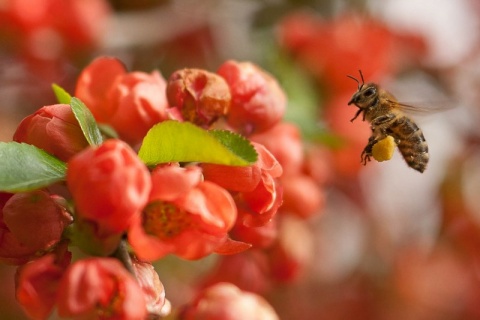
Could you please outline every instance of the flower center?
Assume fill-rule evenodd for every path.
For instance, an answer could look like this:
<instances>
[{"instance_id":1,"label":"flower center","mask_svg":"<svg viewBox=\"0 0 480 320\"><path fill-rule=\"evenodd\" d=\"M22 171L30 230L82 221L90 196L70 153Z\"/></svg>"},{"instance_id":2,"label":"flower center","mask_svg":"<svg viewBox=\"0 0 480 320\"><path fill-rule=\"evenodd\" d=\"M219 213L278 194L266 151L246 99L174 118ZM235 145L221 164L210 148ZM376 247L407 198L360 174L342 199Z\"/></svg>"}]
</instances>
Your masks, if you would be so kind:
<instances>
[{"instance_id":1,"label":"flower center","mask_svg":"<svg viewBox=\"0 0 480 320\"><path fill-rule=\"evenodd\" d=\"M174 237L179 234L184 230L188 228L191 224L189 220L188 215L185 211L180 209L172 203L158 201L149 204L143 211L143 221L144 229L147 233L155 236L161 239L168 239Z\"/></svg>"}]
</instances>

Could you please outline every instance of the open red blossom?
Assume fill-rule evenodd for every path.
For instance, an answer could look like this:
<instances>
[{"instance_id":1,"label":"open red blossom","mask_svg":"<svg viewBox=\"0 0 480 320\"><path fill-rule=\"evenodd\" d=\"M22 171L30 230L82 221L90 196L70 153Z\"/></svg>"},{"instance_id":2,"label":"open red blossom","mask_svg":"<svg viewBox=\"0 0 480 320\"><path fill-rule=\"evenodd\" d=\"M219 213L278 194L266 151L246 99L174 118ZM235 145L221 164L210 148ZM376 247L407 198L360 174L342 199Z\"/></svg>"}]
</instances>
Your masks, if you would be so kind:
<instances>
[{"instance_id":1,"label":"open red blossom","mask_svg":"<svg viewBox=\"0 0 480 320\"><path fill-rule=\"evenodd\" d=\"M146 303L143 291L135 279L122 265L118 260L111 258L88 258L73 263L66 271L59 285L57 302L58 310L58 314L62 317L72 317L84 319L134 319L143 320L147 317Z\"/></svg>"},{"instance_id":2,"label":"open red blossom","mask_svg":"<svg viewBox=\"0 0 480 320\"><path fill-rule=\"evenodd\" d=\"M54 197L43 191L38 190L26 193L18 193L11 196L5 204L1 212L0 219L0 259L6 262L17 264L23 263L36 256L37 253L45 251L51 248L59 242L66 226L72 222L71 216L67 213L65 209L58 204Z\"/></svg>"},{"instance_id":3,"label":"open red blossom","mask_svg":"<svg viewBox=\"0 0 480 320\"><path fill-rule=\"evenodd\" d=\"M58 286L65 270L71 262L71 253L64 250L60 250L55 254L49 254L26 264L18 268L16 275L16 298L28 315L34 319L46 319L51 312L56 302Z\"/></svg>"},{"instance_id":4,"label":"open red blossom","mask_svg":"<svg viewBox=\"0 0 480 320\"><path fill-rule=\"evenodd\" d=\"M82 100L91 111L98 122L111 125L117 132L122 139L133 145L138 144L153 125L170 117L167 111L168 104L165 93L167 83L157 70L149 74L141 72L127 72L123 64L115 58L102 57L96 59L83 70L77 82L75 95Z\"/></svg>"},{"instance_id":5,"label":"open red blossom","mask_svg":"<svg viewBox=\"0 0 480 320\"><path fill-rule=\"evenodd\" d=\"M238 62L230 60L220 66L217 73L224 78L229 85L232 97L232 102L230 111L227 118L229 124L234 128L245 135L266 130L278 123L283 116L286 108L286 98L285 94L279 85L275 78L250 62Z\"/></svg>"},{"instance_id":6,"label":"open red blossom","mask_svg":"<svg viewBox=\"0 0 480 320\"><path fill-rule=\"evenodd\" d=\"M152 182L153 186L148 205L144 209L141 218L136 219L129 233L129 241L138 257L143 260L152 261L170 253L175 254L186 259L198 259L213 252L227 242L227 233L232 227L237 216L236 206L230 194L224 189L208 181L201 181L197 178L202 173L198 167L181 168L173 165L158 166L152 173Z\"/></svg>"},{"instance_id":7,"label":"open red blossom","mask_svg":"<svg viewBox=\"0 0 480 320\"><path fill-rule=\"evenodd\" d=\"M251 166L243 167L239 167L209 164L202 164L205 179L213 182L229 190L237 192L235 199L239 207L245 207L245 211L249 211L252 215L246 215L244 222L250 225L260 226L268 222L273 216L282 202L282 198L279 183L276 178L280 177L283 172L282 167L275 158L263 145L256 143L252 143L256 150L258 155L258 160Z\"/></svg>"},{"instance_id":8,"label":"open red blossom","mask_svg":"<svg viewBox=\"0 0 480 320\"><path fill-rule=\"evenodd\" d=\"M133 219L138 216L147 202L151 186L149 171L129 146L120 140L108 140L99 147L91 147L83 151L74 157L68 162L67 177L67 185L72 194L79 218L95 222L101 230L110 233L121 233L129 227Z\"/></svg>"},{"instance_id":9,"label":"open red blossom","mask_svg":"<svg viewBox=\"0 0 480 320\"><path fill-rule=\"evenodd\" d=\"M170 105L179 108L184 120L189 121L199 126L207 128L220 117L226 115L230 108L231 96L229 88L224 79L216 74L200 69L183 69L173 73L168 80L167 95Z\"/></svg>"},{"instance_id":10,"label":"open red blossom","mask_svg":"<svg viewBox=\"0 0 480 320\"><path fill-rule=\"evenodd\" d=\"M55 104L57 105L45 106L22 120L13 137L13 141L28 143L44 150L62 160L67 161L75 154L87 147L88 143L69 105L65 104Z\"/></svg>"},{"instance_id":11,"label":"open red blossom","mask_svg":"<svg viewBox=\"0 0 480 320\"><path fill-rule=\"evenodd\" d=\"M185 308L179 319L186 320L204 319L215 320L237 320L241 319L260 320L275 320L280 319L273 309L264 298L256 294L240 290L239 288L232 284L228 283L219 283L201 291L193 302Z\"/></svg>"}]
</instances>

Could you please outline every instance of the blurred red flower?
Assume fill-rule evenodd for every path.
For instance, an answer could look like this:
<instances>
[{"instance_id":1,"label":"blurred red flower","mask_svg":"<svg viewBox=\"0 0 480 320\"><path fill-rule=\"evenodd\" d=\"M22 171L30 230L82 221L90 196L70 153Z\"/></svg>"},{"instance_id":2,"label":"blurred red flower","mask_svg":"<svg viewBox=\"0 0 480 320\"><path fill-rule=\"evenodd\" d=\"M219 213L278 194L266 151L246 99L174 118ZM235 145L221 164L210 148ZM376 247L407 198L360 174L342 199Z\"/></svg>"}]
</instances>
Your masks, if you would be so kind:
<instances>
[{"instance_id":1,"label":"blurred red flower","mask_svg":"<svg viewBox=\"0 0 480 320\"><path fill-rule=\"evenodd\" d=\"M70 106L66 104L55 104L57 105L45 106L22 120L13 136L14 141L31 144L46 151L63 161L67 161L74 155L88 146L88 143L77 120L74 115Z\"/></svg>"},{"instance_id":2,"label":"blurred red flower","mask_svg":"<svg viewBox=\"0 0 480 320\"><path fill-rule=\"evenodd\" d=\"M236 206L230 194L224 189L209 181L201 181L201 170L197 167L182 168L175 165L166 165L157 167L152 173L152 189L148 205L144 208L142 216L136 219L129 232L129 241L138 257L143 260L152 261L162 257L167 254L172 253L186 259L198 259L215 251L228 241L227 233L232 228L237 216Z\"/></svg>"},{"instance_id":3,"label":"blurred red flower","mask_svg":"<svg viewBox=\"0 0 480 320\"><path fill-rule=\"evenodd\" d=\"M68 1L58 0L4 0L0 6L0 38L2 38L2 48L12 53L12 56L16 58L20 57L27 65L28 71L37 74L39 78L47 82L56 81L60 78L65 77L67 61L74 59L79 60L98 46L104 37L111 11L108 1L104 0L72 0Z\"/></svg>"},{"instance_id":4,"label":"blurred red flower","mask_svg":"<svg viewBox=\"0 0 480 320\"><path fill-rule=\"evenodd\" d=\"M71 252L65 251L66 245L63 249L59 250L54 254L49 254L19 267L16 274L16 298L28 315L34 319L47 319L56 303L58 286L63 275L71 260Z\"/></svg>"},{"instance_id":5,"label":"blurred red flower","mask_svg":"<svg viewBox=\"0 0 480 320\"><path fill-rule=\"evenodd\" d=\"M0 250L0 259L5 262L16 264L21 264L37 256L37 252L45 252L50 249L60 241L65 227L72 222L72 218L60 204L55 200L56 196L52 196L42 190L32 191L32 192L15 194L7 200L0 214Z\"/></svg>"},{"instance_id":6,"label":"blurred red flower","mask_svg":"<svg viewBox=\"0 0 480 320\"><path fill-rule=\"evenodd\" d=\"M238 62L231 60L222 64L216 72L225 79L231 91L232 101L230 111L227 117L228 123L237 131L245 135L249 135L255 132L261 132L270 128L280 121L284 114L287 102L285 94L274 77L250 62Z\"/></svg>"},{"instance_id":7,"label":"blurred red flower","mask_svg":"<svg viewBox=\"0 0 480 320\"><path fill-rule=\"evenodd\" d=\"M199 69L183 69L173 73L168 80L167 91L167 97L170 105L179 109L185 121L189 121L201 127L207 128L220 117L225 115L229 112L231 100L231 96L229 88L224 79L216 74Z\"/></svg>"},{"instance_id":8,"label":"blurred red flower","mask_svg":"<svg viewBox=\"0 0 480 320\"><path fill-rule=\"evenodd\" d=\"M141 72L127 72L123 64L115 58L102 57L96 59L83 70L78 79L75 92L75 96L82 100L91 111L98 122L111 125L123 140L133 145L140 143L149 129L155 124L171 117L167 110L168 105L165 93L166 87L166 81L157 70L149 74Z\"/></svg>"},{"instance_id":9,"label":"blurred red flower","mask_svg":"<svg viewBox=\"0 0 480 320\"><path fill-rule=\"evenodd\" d=\"M108 140L99 147L90 147L75 156L68 162L67 177L67 184L75 202L78 217L96 223L99 233L120 233L128 229L133 220L140 215L141 211L147 202L151 186L150 174L147 168L127 144L119 140Z\"/></svg>"},{"instance_id":10,"label":"blurred red flower","mask_svg":"<svg viewBox=\"0 0 480 320\"><path fill-rule=\"evenodd\" d=\"M69 266L64 275L59 285L57 305L58 309L58 314L62 317L71 317L87 319L132 319L144 320L147 315L145 296L140 286L135 279L122 265L118 260L111 258L87 258L76 262Z\"/></svg>"},{"instance_id":11,"label":"blurred red flower","mask_svg":"<svg viewBox=\"0 0 480 320\"><path fill-rule=\"evenodd\" d=\"M233 320L240 319L263 320L275 320L279 318L273 309L264 298L256 294L240 290L239 288L232 284L228 283L219 283L201 291L191 305L186 306L179 319L186 320L200 319L219 320Z\"/></svg>"},{"instance_id":12,"label":"blurred red flower","mask_svg":"<svg viewBox=\"0 0 480 320\"><path fill-rule=\"evenodd\" d=\"M279 25L279 40L286 49L294 54L307 70L329 87L334 92L342 92L351 91L351 87L345 76L361 69L366 79L374 77L379 78L395 71L407 51L415 58L425 53L425 46L419 36L411 35L397 34L381 22L370 18L365 18L352 14L341 15L330 21L326 21L316 16L298 11L288 16Z\"/></svg>"}]
</instances>

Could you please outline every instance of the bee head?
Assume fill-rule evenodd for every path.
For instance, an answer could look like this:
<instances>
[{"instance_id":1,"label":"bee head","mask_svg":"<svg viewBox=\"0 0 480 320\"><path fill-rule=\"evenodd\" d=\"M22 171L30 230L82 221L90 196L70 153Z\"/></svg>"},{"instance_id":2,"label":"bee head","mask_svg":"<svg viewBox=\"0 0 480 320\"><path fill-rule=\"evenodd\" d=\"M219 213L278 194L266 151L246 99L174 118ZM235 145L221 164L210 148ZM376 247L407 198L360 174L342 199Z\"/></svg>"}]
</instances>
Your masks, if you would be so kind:
<instances>
[{"instance_id":1,"label":"bee head","mask_svg":"<svg viewBox=\"0 0 480 320\"><path fill-rule=\"evenodd\" d=\"M362 84L358 88L357 92L353 95L351 99L348 103L348 105L354 104L361 109L365 109L370 106L374 105L374 101L378 98L378 87L375 83Z\"/></svg>"}]
</instances>

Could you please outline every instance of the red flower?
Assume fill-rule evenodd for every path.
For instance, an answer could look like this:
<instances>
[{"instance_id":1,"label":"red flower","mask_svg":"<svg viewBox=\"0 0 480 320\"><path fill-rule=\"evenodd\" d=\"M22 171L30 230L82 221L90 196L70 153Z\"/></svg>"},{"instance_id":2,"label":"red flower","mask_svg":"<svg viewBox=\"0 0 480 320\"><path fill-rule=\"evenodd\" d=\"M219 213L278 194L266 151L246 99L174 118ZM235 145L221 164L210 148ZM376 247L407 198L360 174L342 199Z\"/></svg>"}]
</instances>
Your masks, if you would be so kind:
<instances>
[{"instance_id":1,"label":"red flower","mask_svg":"<svg viewBox=\"0 0 480 320\"><path fill-rule=\"evenodd\" d=\"M279 35L280 41L287 49L294 53L307 70L320 79L336 92L345 92L349 90L347 75L361 68L366 79L370 78L374 75L378 77L389 74L395 70L405 53L409 51L417 56L422 53L423 49L419 48L418 41L412 37L408 38L403 35L397 35L385 25L372 19L363 19L352 14L341 15L332 21L325 21L309 14L301 13L295 13L285 18L281 24Z\"/></svg>"},{"instance_id":2,"label":"red flower","mask_svg":"<svg viewBox=\"0 0 480 320\"><path fill-rule=\"evenodd\" d=\"M43 252L49 250L60 241L63 232L66 226L71 223L72 219L65 209L58 204L54 196L51 196L45 192L40 190L27 193L18 193L11 196L4 206L0 216L0 240L0 258L4 261L16 264L20 264L25 262L36 256L37 252Z\"/></svg>"},{"instance_id":3,"label":"red flower","mask_svg":"<svg viewBox=\"0 0 480 320\"><path fill-rule=\"evenodd\" d=\"M43 107L31 115L23 119L16 131L13 137L13 141L28 143L40 148L62 160L67 161L74 155L88 146L88 143L69 105L63 104L57 104Z\"/></svg>"},{"instance_id":4,"label":"red flower","mask_svg":"<svg viewBox=\"0 0 480 320\"><path fill-rule=\"evenodd\" d=\"M26 313L31 317L35 319L46 319L51 312L56 302L58 285L66 269L70 263L71 257L71 253L63 251L56 254L50 254L28 263L22 266L17 270L16 279L16 298L23 308Z\"/></svg>"},{"instance_id":5,"label":"red flower","mask_svg":"<svg viewBox=\"0 0 480 320\"><path fill-rule=\"evenodd\" d=\"M277 123L282 118L286 108L286 97L283 91L275 79L269 74L250 62L244 62L228 61L221 65L217 72L221 76L226 80L230 88L232 99L231 108L227 119L229 124L243 134L248 135L254 132L260 132L268 129Z\"/></svg>"},{"instance_id":6,"label":"red flower","mask_svg":"<svg viewBox=\"0 0 480 320\"><path fill-rule=\"evenodd\" d=\"M35 58L45 60L52 60L61 58L64 53L77 54L83 50L92 48L98 43L105 28L110 9L107 2L103 0L73 0L69 1L55 0L38 0L34 2L26 0L8 0L3 2L0 8L0 29L8 34L22 50L23 54L27 53Z\"/></svg>"},{"instance_id":7,"label":"red flower","mask_svg":"<svg viewBox=\"0 0 480 320\"><path fill-rule=\"evenodd\" d=\"M268 257L264 251L256 249L251 249L239 254L220 256L213 267L210 272L201 282L200 287L205 288L223 282L227 282L233 284L242 290L261 294L269 291L272 287L270 272L271 273Z\"/></svg>"},{"instance_id":8,"label":"red flower","mask_svg":"<svg viewBox=\"0 0 480 320\"><path fill-rule=\"evenodd\" d=\"M62 317L72 317L86 319L134 319L143 320L147 317L146 302L142 289L131 274L126 271L119 261L111 258L88 258L76 262L67 269L60 284L58 291L58 314Z\"/></svg>"},{"instance_id":9,"label":"red flower","mask_svg":"<svg viewBox=\"0 0 480 320\"><path fill-rule=\"evenodd\" d=\"M246 167L238 167L209 164L202 164L205 179L213 182L229 190L241 192L235 196L235 198L238 206L251 213L243 215L245 218L243 222L249 225L259 226L269 222L281 204L282 198L278 182L275 178L281 177L283 171L281 166L272 154L262 145L257 143L252 143L258 154L258 160L254 165Z\"/></svg>"},{"instance_id":10,"label":"red flower","mask_svg":"<svg viewBox=\"0 0 480 320\"><path fill-rule=\"evenodd\" d=\"M298 173L301 169L304 157L304 154L300 131L296 125L288 123L281 122L268 130L261 133L250 136L249 139L265 146L269 150L282 166L285 175Z\"/></svg>"},{"instance_id":11,"label":"red flower","mask_svg":"<svg viewBox=\"0 0 480 320\"><path fill-rule=\"evenodd\" d=\"M307 218L323 209L325 202L325 195L323 189L316 183L314 179L307 175L303 174L284 176L281 180L283 191L283 203L281 209L282 212L287 212L303 218Z\"/></svg>"},{"instance_id":12,"label":"red flower","mask_svg":"<svg viewBox=\"0 0 480 320\"><path fill-rule=\"evenodd\" d=\"M277 241L269 250L270 276L278 281L285 282L292 282L299 278L305 271L312 261L314 256L314 239L311 231L306 224L305 220L301 220L290 215L282 215L278 225L279 225Z\"/></svg>"},{"instance_id":13,"label":"red flower","mask_svg":"<svg viewBox=\"0 0 480 320\"><path fill-rule=\"evenodd\" d=\"M68 162L67 177L67 185L72 194L79 217L97 223L100 229L109 233L121 233L129 227L133 219L138 216L147 201L151 186L150 176L148 170L129 146L120 140L108 140L98 148L90 147L74 157Z\"/></svg>"},{"instance_id":14,"label":"red flower","mask_svg":"<svg viewBox=\"0 0 480 320\"><path fill-rule=\"evenodd\" d=\"M260 296L253 293L242 291L234 285L229 283L219 283L201 291L191 305L187 306L179 319L186 320L202 319L217 320L234 320L238 319L261 320L275 320L279 318L272 307L268 303L265 299Z\"/></svg>"},{"instance_id":15,"label":"red flower","mask_svg":"<svg viewBox=\"0 0 480 320\"><path fill-rule=\"evenodd\" d=\"M170 117L166 109L168 105L165 94L166 82L157 70L150 74L139 72L127 73L122 63L118 59L102 57L95 60L83 70L77 82L75 95L83 101L92 112L98 122L111 125L117 132L122 139L133 145L138 144L153 125Z\"/></svg>"},{"instance_id":16,"label":"red flower","mask_svg":"<svg viewBox=\"0 0 480 320\"><path fill-rule=\"evenodd\" d=\"M179 107L184 120L189 121L199 126L207 128L220 117L226 115L230 108L231 96L229 88L227 84L223 78L215 74L199 69L183 69L173 73L168 80L167 93L168 100L171 106Z\"/></svg>"},{"instance_id":17,"label":"red flower","mask_svg":"<svg viewBox=\"0 0 480 320\"><path fill-rule=\"evenodd\" d=\"M173 253L185 259L198 259L213 252L227 242L227 234L234 224L237 214L235 203L229 193L222 188L208 181L201 182L201 170L197 167L182 168L174 165L157 167L152 173L152 182L153 186L148 205L144 209L141 219L136 220L129 232L129 241L138 257L143 260L152 261L169 253Z\"/></svg>"}]
</instances>

